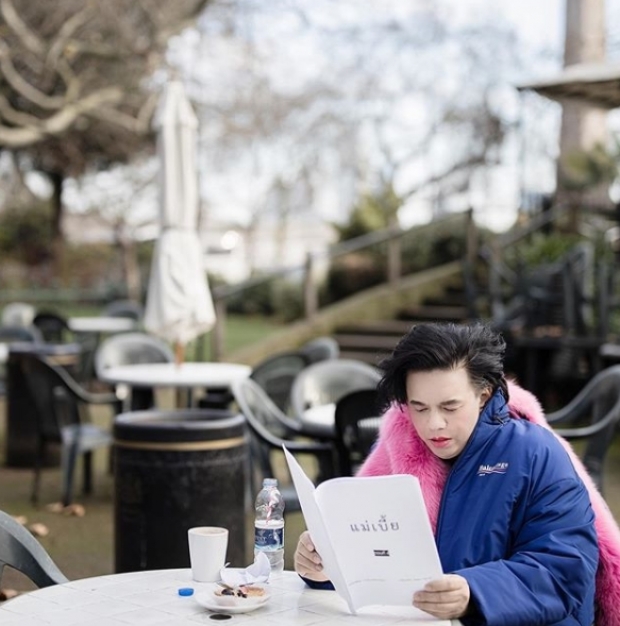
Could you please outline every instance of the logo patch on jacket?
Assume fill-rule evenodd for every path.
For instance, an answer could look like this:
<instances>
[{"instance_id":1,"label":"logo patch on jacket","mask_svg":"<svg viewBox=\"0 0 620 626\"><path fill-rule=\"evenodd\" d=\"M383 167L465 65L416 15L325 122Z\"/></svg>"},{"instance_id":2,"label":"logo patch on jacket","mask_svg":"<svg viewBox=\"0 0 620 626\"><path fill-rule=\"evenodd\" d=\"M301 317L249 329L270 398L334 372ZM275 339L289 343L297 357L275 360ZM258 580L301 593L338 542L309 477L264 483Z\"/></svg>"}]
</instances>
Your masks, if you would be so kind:
<instances>
[{"instance_id":1,"label":"logo patch on jacket","mask_svg":"<svg viewBox=\"0 0 620 626\"><path fill-rule=\"evenodd\" d=\"M476 475L483 476L491 474L505 474L509 466L508 462L500 462L493 465L481 464Z\"/></svg>"}]
</instances>

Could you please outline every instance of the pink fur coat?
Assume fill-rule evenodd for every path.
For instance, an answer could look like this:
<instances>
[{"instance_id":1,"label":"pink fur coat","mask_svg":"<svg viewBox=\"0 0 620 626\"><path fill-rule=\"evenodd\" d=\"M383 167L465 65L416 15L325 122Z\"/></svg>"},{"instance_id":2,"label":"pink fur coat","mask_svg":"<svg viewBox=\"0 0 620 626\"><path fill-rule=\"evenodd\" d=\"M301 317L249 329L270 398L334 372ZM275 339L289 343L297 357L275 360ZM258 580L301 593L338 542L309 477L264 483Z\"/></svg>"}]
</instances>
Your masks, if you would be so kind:
<instances>
[{"instance_id":1,"label":"pink fur coat","mask_svg":"<svg viewBox=\"0 0 620 626\"><path fill-rule=\"evenodd\" d=\"M380 443L367 459L358 474L367 476L400 473L415 474L419 479L433 531L436 527L442 492L449 470L448 466L438 459L417 436L406 412L399 407L394 406L385 414L381 431ZM589 491L595 515L595 525L598 537L600 554L596 583L597 615L596 626L620 626L620 530L604 499L592 481L580 460L568 442L558 437L570 456L577 471ZM550 430L541 406L532 394L513 383L509 383L510 411Z\"/></svg>"}]
</instances>

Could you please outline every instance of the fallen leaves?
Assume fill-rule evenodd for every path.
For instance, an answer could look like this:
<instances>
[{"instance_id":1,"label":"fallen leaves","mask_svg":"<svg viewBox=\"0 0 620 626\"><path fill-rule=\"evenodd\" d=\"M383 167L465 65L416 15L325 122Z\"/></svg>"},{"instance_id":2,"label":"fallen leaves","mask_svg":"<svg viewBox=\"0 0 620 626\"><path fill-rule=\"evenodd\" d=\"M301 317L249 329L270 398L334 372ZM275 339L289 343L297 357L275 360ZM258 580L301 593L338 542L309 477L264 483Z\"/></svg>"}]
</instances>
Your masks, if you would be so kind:
<instances>
[{"instance_id":1,"label":"fallen leaves","mask_svg":"<svg viewBox=\"0 0 620 626\"><path fill-rule=\"evenodd\" d=\"M57 502L46 505L46 510L53 513L61 513L67 516L84 517L86 513L84 506L80 504L72 504L65 506L61 502Z\"/></svg>"}]
</instances>

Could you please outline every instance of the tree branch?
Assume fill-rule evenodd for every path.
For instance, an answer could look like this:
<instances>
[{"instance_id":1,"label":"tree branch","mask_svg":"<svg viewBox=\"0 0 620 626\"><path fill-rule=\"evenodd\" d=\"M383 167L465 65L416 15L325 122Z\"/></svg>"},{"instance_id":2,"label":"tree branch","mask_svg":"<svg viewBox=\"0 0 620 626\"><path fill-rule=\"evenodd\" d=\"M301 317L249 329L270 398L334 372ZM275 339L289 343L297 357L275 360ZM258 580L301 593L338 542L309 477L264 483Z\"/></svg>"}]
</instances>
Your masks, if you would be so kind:
<instances>
[{"instance_id":1,"label":"tree branch","mask_svg":"<svg viewBox=\"0 0 620 626\"><path fill-rule=\"evenodd\" d=\"M55 40L50 47L46 59L46 64L51 67L55 67L58 60L63 53L70 39L78 28L89 20L93 13L91 4L87 4L83 9L74 15L62 26Z\"/></svg>"},{"instance_id":2,"label":"tree branch","mask_svg":"<svg viewBox=\"0 0 620 626\"><path fill-rule=\"evenodd\" d=\"M30 30L26 24L22 21L10 0L0 0L0 11L7 24L20 40L27 49L37 55L44 55L46 46L38 37L35 33Z\"/></svg>"},{"instance_id":3,"label":"tree branch","mask_svg":"<svg viewBox=\"0 0 620 626\"><path fill-rule=\"evenodd\" d=\"M57 96L49 96L31 85L20 75L13 64L11 57L9 47L4 40L0 40L0 68L7 82L22 96L34 104L44 109L58 109L65 103L65 98Z\"/></svg>"},{"instance_id":4,"label":"tree branch","mask_svg":"<svg viewBox=\"0 0 620 626\"><path fill-rule=\"evenodd\" d=\"M50 135L55 136L59 135L72 125L77 118L103 105L117 103L123 98L123 91L118 88L107 88L93 93L79 101L68 104L60 111L45 120L41 120L37 126L17 128L0 125L0 146L12 149L26 147Z\"/></svg>"}]
</instances>

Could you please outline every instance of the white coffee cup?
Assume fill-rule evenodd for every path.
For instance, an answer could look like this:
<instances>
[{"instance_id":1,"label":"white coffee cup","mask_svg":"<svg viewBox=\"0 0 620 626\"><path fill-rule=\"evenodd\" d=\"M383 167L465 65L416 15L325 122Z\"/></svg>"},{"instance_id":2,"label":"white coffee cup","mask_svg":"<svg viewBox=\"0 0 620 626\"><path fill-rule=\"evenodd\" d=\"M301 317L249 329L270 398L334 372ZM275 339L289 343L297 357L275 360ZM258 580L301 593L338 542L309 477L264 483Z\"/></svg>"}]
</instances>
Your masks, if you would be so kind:
<instances>
[{"instance_id":1,"label":"white coffee cup","mask_svg":"<svg viewBox=\"0 0 620 626\"><path fill-rule=\"evenodd\" d=\"M203 527L196 527L188 529L188 540L193 581L201 582L214 582L220 579L220 570L224 567L225 563L229 532L227 528L207 526Z\"/></svg>"}]
</instances>

